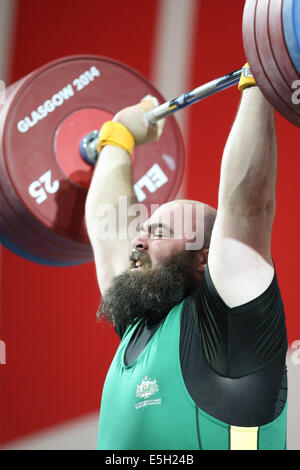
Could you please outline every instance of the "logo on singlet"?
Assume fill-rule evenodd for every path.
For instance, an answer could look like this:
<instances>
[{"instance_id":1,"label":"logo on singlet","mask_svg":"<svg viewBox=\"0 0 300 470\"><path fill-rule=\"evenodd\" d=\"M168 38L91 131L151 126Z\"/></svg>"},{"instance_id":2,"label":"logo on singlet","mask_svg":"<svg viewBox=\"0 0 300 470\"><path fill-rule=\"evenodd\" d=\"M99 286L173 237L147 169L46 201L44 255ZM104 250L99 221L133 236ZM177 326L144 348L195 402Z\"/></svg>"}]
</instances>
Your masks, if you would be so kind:
<instances>
[{"instance_id":1,"label":"logo on singlet","mask_svg":"<svg viewBox=\"0 0 300 470\"><path fill-rule=\"evenodd\" d=\"M156 399L151 399L149 400L148 398L153 395L159 391L159 386L156 379L151 381L150 377L145 376L142 380L140 384L137 384L136 391L136 397L141 398L147 399L145 400L136 404L135 403L135 408L138 409L145 406L154 405L160 405L162 400L160 399L162 398Z\"/></svg>"},{"instance_id":2,"label":"logo on singlet","mask_svg":"<svg viewBox=\"0 0 300 470\"><path fill-rule=\"evenodd\" d=\"M159 392L159 387L156 380L151 381L146 375L142 380L140 384L137 385L136 392L136 396L140 398L147 398L152 395L154 395L158 390Z\"/></svg>"}]
</instances>

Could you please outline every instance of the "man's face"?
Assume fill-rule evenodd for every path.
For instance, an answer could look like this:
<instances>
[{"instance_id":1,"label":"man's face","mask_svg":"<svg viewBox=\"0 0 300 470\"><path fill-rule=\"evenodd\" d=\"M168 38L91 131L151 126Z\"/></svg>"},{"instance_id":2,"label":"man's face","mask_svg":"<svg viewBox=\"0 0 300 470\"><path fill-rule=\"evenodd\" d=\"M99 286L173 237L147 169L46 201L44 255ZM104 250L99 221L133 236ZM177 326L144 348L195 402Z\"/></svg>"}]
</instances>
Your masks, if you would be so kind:
<instances>
[{"instance_id":1,"label":"man's face","mask_svg":"<svg viewBox=\"0 0 300 470\"><path fill-rule=\"evenodd\" d=\"M196 250L186 250L186 244L189 238L180 236L178 225L182 220L182 213L172 211L172 202L161 207L142 225L140 234L133 242L133 249L130 259L130 266L124 273L115 277L110 288L104 294L100 308L100 315L117 325L128 324L139 318L144 318L150 323L154 323L165 317L171 309L189 295L193 290L199 286L202 275L199 267L200 261L203 257L203 253Z\"/></svg>"},{"instance_id":2,"label":"man's face","mask_svg":"<svg viewBox=\"0 0 300 470\"><path fill-rule=\"evenodd\" d=\"M161 206L141 227L140 234L132 242L133 248L133 252L130 259L131 263L131 269L143 269L143 267L155 266L165 260L176 254L180 253L187 249L187 245L193 237L192 231L193 227L193 214L190 210L190 217L185 217L183 205L172 202ZM187 227L188 221L191 227Z\"/></svg>"}]
</instances>

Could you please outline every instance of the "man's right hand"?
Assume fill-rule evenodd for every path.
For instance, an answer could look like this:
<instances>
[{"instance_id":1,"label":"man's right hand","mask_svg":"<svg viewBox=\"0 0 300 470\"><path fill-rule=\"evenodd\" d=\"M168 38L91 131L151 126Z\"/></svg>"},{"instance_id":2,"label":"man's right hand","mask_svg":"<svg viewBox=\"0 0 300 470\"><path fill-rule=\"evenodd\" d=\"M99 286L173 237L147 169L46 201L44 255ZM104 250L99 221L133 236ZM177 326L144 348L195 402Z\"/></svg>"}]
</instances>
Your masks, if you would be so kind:
<instances>
[{"instance_id":1,"label":"man's right hand","mask_svg":"<svg viewBox=\"0 0 300 470\"><path fill-rule=\"evenodd\" d=\"M147 121L146 113L159 105L157 98L148 96L138 104L125 108L120 111L114 116L113 121L119 122L125 126L134 137L136 146L158 140L162 133L164 125L164 119L155 124L152 124Z\"/></svg>"}]
</instances>

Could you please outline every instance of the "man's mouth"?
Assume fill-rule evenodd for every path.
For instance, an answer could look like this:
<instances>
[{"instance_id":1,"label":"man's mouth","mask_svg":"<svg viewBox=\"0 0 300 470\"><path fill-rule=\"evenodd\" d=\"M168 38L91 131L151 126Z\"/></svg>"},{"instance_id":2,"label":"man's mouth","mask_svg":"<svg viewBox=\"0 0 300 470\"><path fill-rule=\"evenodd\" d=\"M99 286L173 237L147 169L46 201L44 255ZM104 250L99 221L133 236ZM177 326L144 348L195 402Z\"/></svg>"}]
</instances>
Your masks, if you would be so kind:
<instances>
[{"instance_id":1,"label":"man's mouth","mask_svg":"<svg viewBox=\"0 0 300 470\"><path fill-rule=\"evenodd\" d=\"M144 267L144 263L140 260L134 260L131 267L131 271L136 270L140 270Z\"/></svg>"},{"instance_id":2,"label":"man's mouth","mask_svg":"<svg viewBox=\"0 0 300 470\"><path fill-rule=\"evenodd\" d=\"M136 270L140 270L148 266L151 266L151 264L148 259L144 259L146 258L145 254L141 254L136 252L133 252L130 257L131 264L130 269L132 271Z\"/></svg>"}]
</instances>

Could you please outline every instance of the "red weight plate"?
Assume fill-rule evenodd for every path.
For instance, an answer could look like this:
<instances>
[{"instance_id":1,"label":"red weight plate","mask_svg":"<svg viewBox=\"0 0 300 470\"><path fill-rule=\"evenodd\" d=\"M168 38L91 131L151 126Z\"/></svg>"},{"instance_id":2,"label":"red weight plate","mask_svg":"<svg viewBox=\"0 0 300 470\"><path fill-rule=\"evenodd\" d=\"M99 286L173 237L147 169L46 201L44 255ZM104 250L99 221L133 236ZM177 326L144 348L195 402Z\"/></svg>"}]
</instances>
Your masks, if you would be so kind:
<instances>
[{"instance_id":1,"label":"red weight plate","mask_svg":"<svg viewBox=\"0 0 300 470\"><path fill-rule=\"evenodd\" d=\"M300 79L300 76L290 56L287 44L285 40L283 20L283 6L276 0L270 0L269 28L270 40L272 44L273 54L276 59L277 64L290 89L290 102L292 102L292 95L295 90L292 86L295 81ZM294 104L294 106L298 115L300 114L300 106Z\"/></svg>"},{"instance_id":2,"label":"red weight plate","mask_svg":"<svg viewBox=\"0 0 300 470\"><path fill-rule=\"evenodd\" d=\"M267 8L269 4L268 0L246 0L243 19L243 39L246 56L256 81L264 95L276 110L294 124L298 126L300 125L299 116L295 114L285 102L271 82L272 78L268 76L268 72L261 56L264 47L260 33L263 29L263 25L257 28L259 33L257 36L256 25L256 21L259 25L260 19L257 10L262 8L262 5ZM265 20L265 27L267 31L268 25L266 19Z\"/></svg>"},{"instance_id":3,"label":"red weight plate","mask_svg":"<svg viewBox=\"0 0 300 470\"><path fill-rule=\"evenodd\" d=\"M6 238L19 247L22 251L31 253L34 257L45 258L53 264L73 264L76 259L78 263L91 260L92 255L90 246L67 240L44 228L44 234L40 233L36 230L36 221L32 215L26 212L26 222L23 222L16 210L13 199L14 194L10 185L10 181L4 177L4 171L1 171L0 200L1 215L0 226L0 233Z\"/></svg>"},{"instance_id":4,"label":"red weight plate","mask_svg":"<svg viewBox=\"0 0 300 470\"><path fill-rule=\"evenodd\" d=\"M1 141L0 169L1 167L0 184L6 205L2 211L3 218L11 220L12 227L15 227L11 213L15 214L19 232L23 226L27 235L34 233L39 234L43 243L57 245L57 252L60 259L75 255L74 261L82 262L93 258L84 222L84 207L87 190L87 181L79 181L76 177L89 169L81 167L86 163L69 164L72 156L66 146L66 157L62 157L64 149L59 130L64 129L62 137L66 131L66 123L78 112L92 108L111 116L124 107L136 103L149 93L157 97L161 103L165 101L155 88L141 75L116 61L96 56L74 56L55 61L32 73L15 86L12 100L5 112L5 124ZM133 167L133 177L138 198L150 208L151 204L162 203L174 197L180 184L183 171L183 143L176 121L172 117L167 119L163 135L159 141L136 149ZM78 159L77 146L73 148L74 160ZM10 217L6 217L5 207L10 207Z\"/></svg>"},{"instance_id":5,"label":"red weight plate","mask_svg":"<svg viewBox=\"0 0 300 470\"><path fill-rule=\"evenodd\" d=\"M35 233L29 232L27 227L22 224L18 218L17 220L14 213L13 216L13 224L11 219L6 219L8 211L6 206L5 216L0 212L0 225L1 229L0 234L0 242L9 249L15 253L20 255L29 260L55 266L64 265L73 265L79 263L77 254L75 252L71 255L66 252L61 254L54 243L50 244ZM0 200L2 205L3 200L1 196ZM86 261L88 261L88 256L85 257Z\"/></svg>"},{"instance_id":6,"label":"red weight plate","mask_svg":"<svg viewBox=\"0 0 300 470\"><path fill-rule=\"evenodd\" d=\"M55 241L50 241L41 237L41 235L34 230L29 230L27 226L18 218L14 210L7 202L1 186L0 195L0 205L1 209L0 214L0 234L20 248L20 250L27 251L35 255L35 256L43 258L43 257L47 251L47 258L53 261L57 260L60 254L64 254L64 258L68 259L72 263L73 257L76 256L75 250L73 254L68 256L68 252L63 253L63 248L55 243Z\"/></svg>"},{"instance_id":7,"label":"red weight plate","mask_svg":"<svg viewBox=\"0 0 300 470\"><path fill-rule=\"evenodd\" d=\"M78 243L74 247L64 239L46 231L47 239L43 238L34 228L35 220L32 216L31 225L25 224L20 220L14 208L15 193L10 194L12 190L11 184L7 174L3 159L2 139L1 138L0 163L1 170L0 175L0 240L6 247L30 260L53 265L73 265L77 257L77 262L87 261L92 259L92 254L89 246L83 246ZM7 89L6 100L0 114L0 134L1 136L5 124L4 120L13 100L18 87L25 83L27 76ZM49 235L54 235L50 240ZM30 213L26 215L30 218Z\"/></svg>"},{"instance_id":8,"label":"red weight plate","mask_svg":"<svg viewBox=\"0 0 300 470\"><path fill-rule=\"evenodd\" d=\"M255 27L256 37L258 50L266 75L271 86L274 90L274 94L272 99L272 103L276 109L284 102L286 106L286 108L283 114L290 122L300 125L299 107L292 103L291 97L292 95L292 91L289 85L281 73L278 67L272 51L272 45L270 41L269 26L269 16L273 17L273 22L278 24L277 31L281 25L281 9L277 8L275 12L271 9L274 2L266 0L260 0L257 4ZM277 4L282 3L284 0L276 0Z\"/></svg>"},{"instance_id":9,"label":"red weight plate","mask_svg":"<svg viewBox=\"0 0 300 470\"><path fill-rule=\"evenodd\" d=\"M0 114L0 141L1 145L0 150L0 208L1 213L0 226L0 242L18 254L22 253L26 258L47 264L58 265L71 265L89 261L93 259L91 247L88 243L81 243L75 240L68 239L40 224L22 203L18 197L8 174L4 158L5 154L4 142L3 138L7 121L7 116L14 105L14 101L18 92L30 79L34 73L22 79L7 89L6 100ZM26 165L29 159L20 148L18 154L15 156L22 165ZM8 158L12 157L9 153Z\"/></svg>"}]
</instances>

